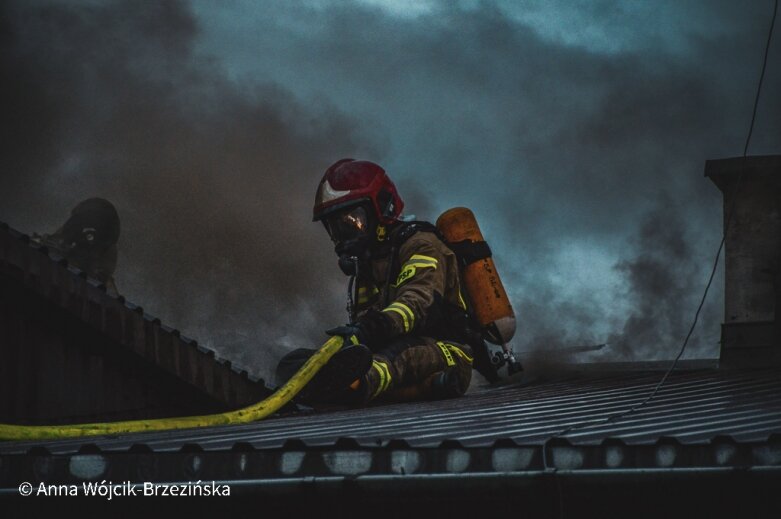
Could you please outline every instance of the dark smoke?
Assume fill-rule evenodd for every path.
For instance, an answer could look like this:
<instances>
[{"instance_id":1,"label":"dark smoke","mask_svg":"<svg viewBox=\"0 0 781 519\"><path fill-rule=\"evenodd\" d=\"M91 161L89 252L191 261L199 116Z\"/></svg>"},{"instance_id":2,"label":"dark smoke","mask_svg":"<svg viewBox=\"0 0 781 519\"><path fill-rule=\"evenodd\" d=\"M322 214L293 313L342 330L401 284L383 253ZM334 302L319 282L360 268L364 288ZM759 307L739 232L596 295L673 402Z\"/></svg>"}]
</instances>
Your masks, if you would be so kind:
<instances>
[{"instance_id":1,"label":"dark smoke","mask_svg":"<svg viewBox=\"0 0 781 519\"><path fill-rule=\"evenodd\" d=\"M472 9L450 1L432 2L432 11L416 17L395 17L381 9L352 2L235 2L226 8L172 1L139 6L130 2L18 2L2 3L2 161L0 175L0 219L28 232L54 229L78 200L94 195L114 200L124 221L117 283L128 298L253 371L265 374L284 347L319 344L323 329L344 320L344 281L322 229L309 221L313 192L321 171L337 158L352 156L377 160L392 174L411 212L430 220L449 207L466 204L476 212L520 319L515 350L560 358L612 359L669 358L677 352L700 297L721 233L721 197L702 173L704 160L739 155L746 135L772 5L723 2L659 3L658 13L639 4L618 9L613 2L591 2L583 15L627 41L619 51L604 51L547 36L506 13L501 2L481 2ZM750 154L778 153L781 140L781 74L776 33ZM717 352L723 278L717 277L688 356L714 356ZM609 347L593 355L571 356L565 349L607 342Z\"/></svg>"},{"instance_id":2,"label":"dark smoke","mask_svg":"<svg viewBox=\"0 0 781 519\"><path fill-rule=\"evenodd\" d=\"M612 353L629 360L662 359L669 358L671 351L682 344L694 318L696 298L703 292L707 272L691 259L695 252L692 245L695 241L685 224L679 207L675 207L670 198L664 198L653 212L647 216L633 242L634 257L619 262L615 268L626 278L628 295L632 309L620 332L610 336L608 340ZM717 299L712 292L705 308L705 315L712 314L720 310ZM693 337L693 344L702 343L696 333ZM721 293L720 287L713 287L713 293ZM715 346L702 344L701 349ZM687 308L681 304L686 303L692 305ZM682 312L681 307L689 311Z\"/></svg>"},{"instance_id":3,"label":"dark smoke","mask_svg":"<svg viewBox=\"0 0 781 519\"><path fill-rule=\"evenodd\" d=\"M0 218L26 231L51 231L65 219L71 206L87 196L99 195L114 201L123 220L117 281L120 292L150 312L252 370L266 375L284 345L309 346L322 340L324 327L344 321L343 277L337 271L331 245L320 227L311 223L311 205L319 175L330 162L345 155L378 156L377 148L355 136L355 123L328 106L305 109L284 89L270 83L256 85L249 96L224 77L219 63L192 50L199 29L185 2L170 1L139 7L134 1L103 4L6 4L3 13L2 94L4 109Z\"/></svg>"}]
</instances>

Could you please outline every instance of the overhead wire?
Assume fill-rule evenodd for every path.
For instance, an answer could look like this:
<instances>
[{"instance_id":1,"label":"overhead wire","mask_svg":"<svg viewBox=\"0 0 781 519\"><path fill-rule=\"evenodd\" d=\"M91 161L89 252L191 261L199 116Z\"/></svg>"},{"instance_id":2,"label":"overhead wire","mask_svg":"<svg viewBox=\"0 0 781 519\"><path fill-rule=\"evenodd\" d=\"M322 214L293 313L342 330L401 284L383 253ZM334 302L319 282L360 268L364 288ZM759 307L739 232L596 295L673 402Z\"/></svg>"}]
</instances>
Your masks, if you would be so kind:
<instances>
[{"instance_id":1,"label":"overhead wire","mask_svg":"<svg viewBox=\"0 0 781 519\"><path fill-rule=\"evenodd\" d=\"M778 0L774 0L774 7L767 38L762 66L755 96L749 128L743 149L742 160L732 197L729 206L722 236L718 247L710 274L701 299L695 313L693 321L675 359L651 392L641 401L622 411L603 418L585 421L570 425L553 435L552 438L563 437L575 430L591 426L605 424L617 421L635 412L653 400L675 369L684 352L695 329L718 267L720 257L725 244L729 229L732 223L737 200L739 196L746 165L748 151L756 119L757 112L767 65L769 51L778 8ZM547 469L547 460L543 454L543 460Z\"/></svg>"},{"instance_id":2,"label":"overhead wire","mask_svg":"<svg viewBox=\"0 0 781 519\"><path fill-rule=\"evenodd\" d=\"M778 0L774 0L774 7L765 48L763 62L753 106L751 119L742 155L742 160L732 197L730 202L722 235L709 277L692 323L675 359L651 392L644 399L625 410L600 419L590 420L570 425L553 435L542 446L542 458L543 466L546 472L551 471L555 480L557 500L557 512L559 517L564 517L564 504L563 493L560 480L556 475L556 467L549 467L548 458L550 439L563 437L573 431L596 425L601 425L617 421L635 412L653 400L675 369L685 350L694 331L717 270L721 253L724 247L730 226L733 220L736 203L739 196L746 165L748 150L754 127L762 86L764 79L769 51L778 8Z\"/></svg>"}]
</instances>

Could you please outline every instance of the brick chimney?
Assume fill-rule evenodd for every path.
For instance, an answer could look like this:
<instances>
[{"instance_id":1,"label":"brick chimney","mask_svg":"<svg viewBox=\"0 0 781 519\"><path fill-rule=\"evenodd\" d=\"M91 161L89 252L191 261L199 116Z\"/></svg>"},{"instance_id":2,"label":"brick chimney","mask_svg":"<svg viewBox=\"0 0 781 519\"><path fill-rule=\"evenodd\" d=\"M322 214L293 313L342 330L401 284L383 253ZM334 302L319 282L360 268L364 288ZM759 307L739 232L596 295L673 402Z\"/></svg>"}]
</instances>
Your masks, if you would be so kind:
<instances>
[{"instance_id":1,"label":"brick chimney","mask_svg":"<svg viewBox=\"0 0 781 519\"><path fill-rule=\"evenodd\" d=\"M725 248L725 314L722 328L720 361L721 367L761 367L771 365L781 365L781 155L732 158L706 161L705 173L723 193L724 226L727 222L728 212L737 194L732 221L726 235ZM740 187L736 183L742 168L743 172Z\"/></svg>"}]
</instances>

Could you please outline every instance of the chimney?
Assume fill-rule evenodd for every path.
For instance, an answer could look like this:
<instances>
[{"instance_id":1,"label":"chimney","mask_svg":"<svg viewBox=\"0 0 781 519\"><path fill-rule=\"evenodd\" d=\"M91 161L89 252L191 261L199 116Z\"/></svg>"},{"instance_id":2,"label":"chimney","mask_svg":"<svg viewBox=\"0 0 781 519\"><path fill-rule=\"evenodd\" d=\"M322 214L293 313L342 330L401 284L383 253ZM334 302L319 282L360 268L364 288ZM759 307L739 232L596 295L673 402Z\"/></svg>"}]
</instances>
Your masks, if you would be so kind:
<instances>
[{"instance_id":1,"label":"chimney","mask_svg":"<svg viewBox=\"0 0 781 519\"><path fill-rule=\"evenodd\" d=\"M725 313L721 336L720 366L725 367L762 367L770 365L781 365L781 155L732 158L706 161L705 176L710 178L723 193L724 227L737 192L732 221L727 232L725 243ZM736 183L742 168L743 172L740 187Z\"/></svg>"}]
</instances>

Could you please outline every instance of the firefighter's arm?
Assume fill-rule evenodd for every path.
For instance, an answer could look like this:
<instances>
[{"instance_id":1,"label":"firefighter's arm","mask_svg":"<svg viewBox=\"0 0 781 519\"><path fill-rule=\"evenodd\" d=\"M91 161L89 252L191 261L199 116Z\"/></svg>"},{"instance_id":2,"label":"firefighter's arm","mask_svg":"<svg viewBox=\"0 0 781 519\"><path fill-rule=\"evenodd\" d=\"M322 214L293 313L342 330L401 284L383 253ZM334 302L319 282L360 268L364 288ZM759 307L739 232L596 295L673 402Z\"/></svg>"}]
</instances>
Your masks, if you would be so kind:
<instances>
[{"instance_id":1,"label":"firefighter's arm","mask_svg":"<svg viewBox=\"0 0 781 519\"><path fill-rule=\"evenodd\" d=\"M397 289L396 297L381 313L387 316L390 326L390 337L413 332L415 328L426 320L429 309L434 301L434 293L445 294L446 271L446 264L443 252L428 241L418 240L412 238L402 248L400 256L401 268L393 286Z\"/></svg>"}]
</instances>

